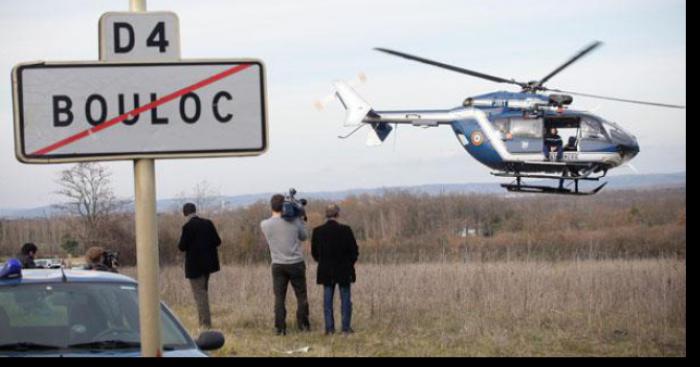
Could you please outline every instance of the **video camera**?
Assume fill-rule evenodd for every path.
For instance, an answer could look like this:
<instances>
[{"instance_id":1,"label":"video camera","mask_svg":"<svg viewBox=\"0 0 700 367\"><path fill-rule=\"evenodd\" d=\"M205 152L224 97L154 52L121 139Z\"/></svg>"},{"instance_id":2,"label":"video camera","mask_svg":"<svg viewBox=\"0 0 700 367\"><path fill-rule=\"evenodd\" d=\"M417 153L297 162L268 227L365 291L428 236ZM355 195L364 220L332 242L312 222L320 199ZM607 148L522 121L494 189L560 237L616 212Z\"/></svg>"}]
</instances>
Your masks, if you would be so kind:
<instances>
[{"instance_id":1,"label":"video camera","mask_svg":"<svg viewBox=\"0 0 700 367\"><path fill-rule=\"evenodd\" d=\"M118 251L114 251L106 250L103 254L103 260L102 264L108 268L110 269L114 269L118 267L119 267L119 263L118 259L119 253Z\"/></svg>"},{"instance_id":2,"label":"video camera","mask_svg":"<svg viewBox=\"0 0 700 367\"><path fill-rule=\"evenodd\" d=\"M295 196L297 192L294 188L290 188L289 193L285 198L282 209L282 216L285 220L290 221L300 217L305 221L307 221L307 218L304 207L307 205L307 200L302 198L297 200Z\"/></svg>"}]
</instances>

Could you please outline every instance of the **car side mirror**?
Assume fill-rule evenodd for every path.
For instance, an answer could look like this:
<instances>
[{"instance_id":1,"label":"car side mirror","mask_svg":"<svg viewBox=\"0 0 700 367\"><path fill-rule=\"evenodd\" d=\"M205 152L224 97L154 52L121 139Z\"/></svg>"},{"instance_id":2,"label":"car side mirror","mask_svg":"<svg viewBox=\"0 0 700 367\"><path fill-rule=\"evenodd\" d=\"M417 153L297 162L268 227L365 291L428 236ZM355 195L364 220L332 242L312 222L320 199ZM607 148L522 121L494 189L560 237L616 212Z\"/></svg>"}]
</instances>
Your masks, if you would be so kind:
<instances>
[{"instance_id":1,"label":"car side mirror","mask_svg":"<svg viewBox=\"0 0 700 367\"><path fill-rule=\"evenodd\" d=\"M224 345L225 341L225 337L221 332L217 331L204 331L198 336L196 343L198 347L202 350L215 350L220 348Z\"/></svg>"}]
</instances>

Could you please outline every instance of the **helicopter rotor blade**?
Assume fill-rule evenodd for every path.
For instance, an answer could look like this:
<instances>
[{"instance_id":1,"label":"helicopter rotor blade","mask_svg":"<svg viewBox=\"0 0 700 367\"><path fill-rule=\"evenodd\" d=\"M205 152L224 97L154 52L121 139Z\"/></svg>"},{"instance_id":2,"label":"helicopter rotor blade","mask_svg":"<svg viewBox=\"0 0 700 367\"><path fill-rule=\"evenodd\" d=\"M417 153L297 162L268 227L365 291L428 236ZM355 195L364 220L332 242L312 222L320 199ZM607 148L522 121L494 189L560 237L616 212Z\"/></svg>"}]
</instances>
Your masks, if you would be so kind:
<instances>
[{"instance_id":1,"label":"helicopter rotor blade","mask_svg":"<svg viewBox=\"0 0 700 367\"><path fill-rule=\"evenodd\" d=\"M573 63L598 47L603 44L601 41L596 41L580 51L566 62L544 77L538 82L537 86L540 87L547 81L554 76Z\"/></svg>"},{"instance_id":2,"label":"helicopter rotor blade","mask_svg":"<svg viewBox=\"0 0 700 367\"><path fill-rule=\"evenodd\" d=\"M663 107L683 109L685 108L685 106L668 104L663 103L643 101L635 100L625 99L614 97L596 95L576 92L566 91L558 89L542 88L542 90L546 91L550 91L569 94L587 97L622 102L639 104Z\"/></svg>"},{"instance_id":3,"label":"helicopter rotor blade","mask_svg":"<svg viewBox=\"0 0 700 367\"><path fill-rule=\"evenodd\" d=\"M461 73L495 82L513 84L518 85L524 88L527 86L527 83L519 82L513 79L507 79L482 73L466 69L443 63L408 54L383 48L374 48L374 50L384 52L389 54L435 66Z\"/></svg>"}]
</instances>

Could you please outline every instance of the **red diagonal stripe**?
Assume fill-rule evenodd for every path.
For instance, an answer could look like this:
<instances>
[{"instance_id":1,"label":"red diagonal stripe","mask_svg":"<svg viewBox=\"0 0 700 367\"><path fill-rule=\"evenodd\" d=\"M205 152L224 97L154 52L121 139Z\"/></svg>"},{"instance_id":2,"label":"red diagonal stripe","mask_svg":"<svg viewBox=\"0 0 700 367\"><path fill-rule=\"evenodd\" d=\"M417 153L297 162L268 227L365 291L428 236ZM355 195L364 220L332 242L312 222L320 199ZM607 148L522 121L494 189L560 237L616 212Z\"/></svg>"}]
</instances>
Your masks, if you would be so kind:
<instances>
[{"instance_id":1,"label":"red diagonal stripe","mask_svg":"<svg viewBox=\"0 0 700 367\"><path fill-rule=\"evenodd\" d=\"M142 113L150 110L191 92L206 86L243 70L251 66L253 64L241 64L228 69L196 83L164 96L143 106L134 109L110 120L106 121L101 124L75 134L34 152L30 155L43 155L67 145L119 123L130 117L134 117Z\"/></svg>"}]
</instances>

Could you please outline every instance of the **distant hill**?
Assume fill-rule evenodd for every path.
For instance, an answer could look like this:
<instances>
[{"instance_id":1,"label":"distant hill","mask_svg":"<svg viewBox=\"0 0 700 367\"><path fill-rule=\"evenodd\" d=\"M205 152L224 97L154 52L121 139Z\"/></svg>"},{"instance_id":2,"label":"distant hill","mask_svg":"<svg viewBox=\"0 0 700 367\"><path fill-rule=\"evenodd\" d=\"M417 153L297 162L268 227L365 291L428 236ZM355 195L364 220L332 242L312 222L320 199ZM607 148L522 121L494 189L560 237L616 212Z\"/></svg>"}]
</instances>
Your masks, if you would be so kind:
<instances>
[{"instance_id":1,"label":"distant hill","mask_svg":"<svg viewBox=\"0 0 700 367\"><path fill-rule=\"evenodd\" d=\"M296 196L310 199L339 200L351 195L382 195L384 191L399 189L415 193L426 193L432 195L443 193L459 193L506 194L508 193L498 185L507 180L498 182L484 183L445 184L432 184L413 186L399 186L375 188L363 188L335 191L309 192L301 192ZM611 176L604 179L608 183L604 191L628 189L649 189L669 187L686 187L686 172L666 174L644 174ZM0 218L25 218L48 217L59 213L59 211L51 206L23 209L8 209L0 208ZM263 193L218 197L217 201L223 208L232 208L249 205L259 200L267 200L273 193L267 192ZM162 212L173 210L178 210L183 201L188 199L177 198L179 199L162 199L157 201L157 211ZM594 182L581 185L582 189L588 188L601 183ZM129 205L124 209L128 211L133 210L133 205Z\"/></svg>"}]
</instances>

